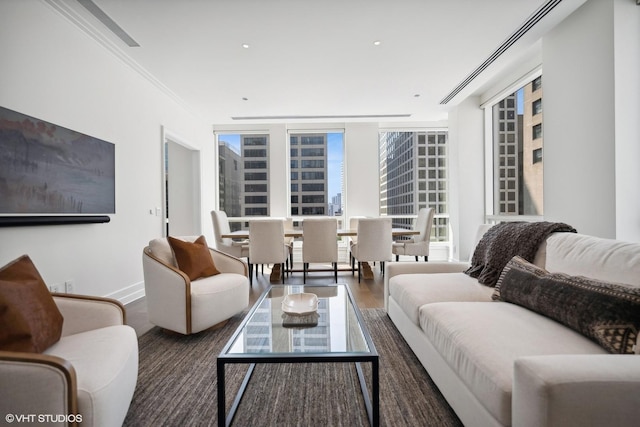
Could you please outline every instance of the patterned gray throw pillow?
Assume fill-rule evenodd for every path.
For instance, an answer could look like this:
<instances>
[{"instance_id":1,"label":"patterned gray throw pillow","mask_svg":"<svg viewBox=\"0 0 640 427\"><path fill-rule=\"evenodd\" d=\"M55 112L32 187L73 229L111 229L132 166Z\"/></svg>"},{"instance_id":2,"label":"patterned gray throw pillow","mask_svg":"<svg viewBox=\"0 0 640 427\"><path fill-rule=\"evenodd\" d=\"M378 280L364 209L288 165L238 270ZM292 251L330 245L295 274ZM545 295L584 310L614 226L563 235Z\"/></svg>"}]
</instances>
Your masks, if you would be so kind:
<instances>
[{"instance_id":1,"label":"patterned gray throw pillow","mask_svg":"<svg viewBox=\"0 0 640 427\"><path fill-rule=\"evenodd\" d=\"M639 354L638 335L640 328L640 289L625 285L599 281L579 276L571 276L559 273L550 273L516 256L511 259L502 271L492 298L495 300L509 302L519 305L555 320L590 338L611 353L618 354Z\"/></svg>"}]
</instances>

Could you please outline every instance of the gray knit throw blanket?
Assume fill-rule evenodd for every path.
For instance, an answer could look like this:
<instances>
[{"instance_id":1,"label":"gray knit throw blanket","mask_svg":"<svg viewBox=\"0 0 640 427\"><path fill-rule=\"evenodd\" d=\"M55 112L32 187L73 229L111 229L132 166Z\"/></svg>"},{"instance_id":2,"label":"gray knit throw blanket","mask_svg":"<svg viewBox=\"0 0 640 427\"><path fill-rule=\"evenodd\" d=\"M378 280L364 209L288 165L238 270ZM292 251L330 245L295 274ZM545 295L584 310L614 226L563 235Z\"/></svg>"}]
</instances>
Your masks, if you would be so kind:
<instances>
[{"instance_id":1,"label":"gray knit throw blanket","mask_svg":"<svg viewBox=\"0 0 640 427\"><path fill-rule=\"evenodd\" d=\"M471 262L471 266L464 272L470 276L478 279L479 283L492 287L496 284L503 269L511 258L517 255L532 263L539 247L549 234L556 232L577 232L573 227L564 223L548 222L504 222L491 227L484 235L475 249Z\"/></svg>"}]
</instances>

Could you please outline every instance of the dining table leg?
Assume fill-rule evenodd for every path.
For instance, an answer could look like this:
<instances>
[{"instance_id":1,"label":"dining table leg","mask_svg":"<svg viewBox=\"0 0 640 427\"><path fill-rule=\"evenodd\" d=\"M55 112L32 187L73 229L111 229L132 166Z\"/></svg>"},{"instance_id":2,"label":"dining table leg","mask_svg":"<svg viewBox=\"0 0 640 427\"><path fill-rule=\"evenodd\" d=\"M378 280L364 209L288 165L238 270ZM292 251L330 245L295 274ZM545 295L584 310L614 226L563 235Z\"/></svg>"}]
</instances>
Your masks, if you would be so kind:
<instances>
[{"instance_id":1,"label":"dining table leg","mask_svg":"<svg viewBox=\"0 0 640 427\"><path fill-rule=\"evenodd\" d=\"M362 267L362 274L364 279L372 279L374 278L372 269L368 262L362 262L361 269Z\"/></svg>"},{"instance_id":2,"label":"dining table leg","mask_svg":"<svg viewBox=\"0 0 640 427\"><path fill-rule=\"evenodd\" d=\"M270 282L273 283L280 283L281 279L281 275L282 273L280 264L274 264L270 275Z\"/></svg>"}]
</instances>

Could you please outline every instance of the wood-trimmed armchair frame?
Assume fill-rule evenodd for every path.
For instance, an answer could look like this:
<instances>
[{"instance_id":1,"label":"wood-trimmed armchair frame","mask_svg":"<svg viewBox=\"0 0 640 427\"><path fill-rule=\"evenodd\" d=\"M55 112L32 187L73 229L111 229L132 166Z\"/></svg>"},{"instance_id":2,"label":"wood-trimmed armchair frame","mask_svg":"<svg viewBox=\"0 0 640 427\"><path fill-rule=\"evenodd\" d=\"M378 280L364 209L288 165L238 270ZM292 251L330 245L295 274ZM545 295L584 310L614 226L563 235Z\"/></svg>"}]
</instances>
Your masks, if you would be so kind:
<instances>
[{"instance_id":1,"label":"wood-trimmed armchair frame","mask_svg":"<svg viewBox=\"0 0 640 427\"><path fill-rule=\"evenodd\" d=\"M192 293L192 282L186 274L177 268L152 253L151 247L149 245L143 249L143 267L145 270L145 284L147 295L149 291L147 280L161 281L170 290L166 291L177 297L183 298L185 310L184 317L184 329L175 332L183 333L188 335L193 333ZM220 272L227 273L234 273L242 275L248 278L248 268L246 263L240 259L218 250L209 248L216 267ZM149 312L151 323L157 324L153 320L153 314L151 308ZM150 273L159 275L153 279L147 277ZM174 289L178 287L182 288L178 292ZM159 325L168 329L174 329Z\"/></svg>"},{"instance_id":2,"label":"wood-trimmed armchair frame","mask_svg":"<svg viewBox=\"0 0 640 427\"><path fill-rule=\"evenodd\" d=\"M75 369L69 361L55 355L35 353L7 351L0 351L0 375L4 383L0 392L0 407L5 414L55 414L78 415L78 383ZM93 296L52 293L53 299L65 319L62 331L62 337L103 327L126 324L126 309L119 301L113 299ZM50 398L50 394L57 392L63 393L63 397ZM68 425L77 425L74 417L70 417ZM6 409L3 405L9 405Z\"/></svg>"}]
</instances>

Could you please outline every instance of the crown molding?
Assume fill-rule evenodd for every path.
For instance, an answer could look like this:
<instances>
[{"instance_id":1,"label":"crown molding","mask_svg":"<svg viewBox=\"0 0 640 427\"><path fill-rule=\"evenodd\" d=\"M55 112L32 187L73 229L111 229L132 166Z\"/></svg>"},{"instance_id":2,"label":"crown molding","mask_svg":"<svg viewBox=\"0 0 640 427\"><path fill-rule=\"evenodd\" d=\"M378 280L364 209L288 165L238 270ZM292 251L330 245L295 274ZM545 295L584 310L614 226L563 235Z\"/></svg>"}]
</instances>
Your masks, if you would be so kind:
<instances>
[{"instance_id":1,"label":"crown molding","mask_svg":"<svg viewBox=\"0 0 640 427\"><path fill-rule=\"evenodd\" d=\"M55 12L92 39L123 63L149 82L160 91L180 106L196 117L203 118L196 110L151 73L133 59L116 43L99 30L89 21L85 17L63 0L41 0ZM119 38L118 43L125 44Z\"/></svg>"}]
</instances>

